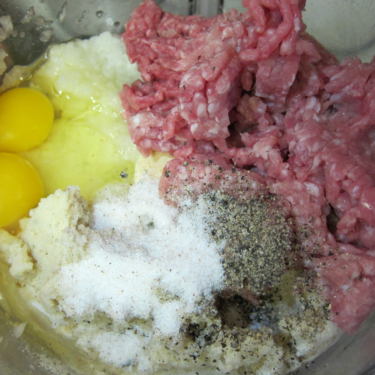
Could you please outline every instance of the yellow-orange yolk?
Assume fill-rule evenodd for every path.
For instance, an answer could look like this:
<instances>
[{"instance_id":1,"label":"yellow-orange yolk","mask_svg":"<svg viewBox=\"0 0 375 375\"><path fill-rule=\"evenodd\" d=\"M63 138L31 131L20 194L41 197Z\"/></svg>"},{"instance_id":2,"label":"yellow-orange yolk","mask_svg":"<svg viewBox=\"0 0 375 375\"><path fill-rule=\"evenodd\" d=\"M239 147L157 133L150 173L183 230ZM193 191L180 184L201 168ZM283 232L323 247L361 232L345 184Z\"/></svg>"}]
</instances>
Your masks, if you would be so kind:
<instances>
[{"instance_id":1,"label":"yellow-orange yolk","mask_svg":"<svg viewBox=\"0 0 375 375\"><path fill-rule=\"evenodd\" d=\"M30 209L36 206L44 194L44 190L42 181L37 171L30 162L18 155L9 153L0 153L0 227L5 227L15 223L21 218L27 215Z\"/></svg>"},{"instance_id":2,"label":"yellow-orange yolk","mask_svg":"<svg viewBox=\"0 0 375 375\"><path fill-rule=\"evenodd\" d=\"M54 117L54 110L51 102L44 94L37 90L29 88L16 88L7 91L0 95L0 151L17 152L29 150L43 143L50 133Z\"/></svg>"}]
</instances>

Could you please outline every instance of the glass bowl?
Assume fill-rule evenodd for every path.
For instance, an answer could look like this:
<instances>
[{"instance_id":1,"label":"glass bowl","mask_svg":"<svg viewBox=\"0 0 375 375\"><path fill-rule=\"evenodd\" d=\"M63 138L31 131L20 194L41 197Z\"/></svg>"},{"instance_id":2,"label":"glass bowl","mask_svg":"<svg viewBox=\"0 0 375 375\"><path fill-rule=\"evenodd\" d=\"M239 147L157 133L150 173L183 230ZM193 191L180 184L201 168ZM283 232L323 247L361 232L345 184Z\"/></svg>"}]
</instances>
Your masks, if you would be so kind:
<instances>
[{"instance_id":1,"label":"glass bowl","mask_svg":"<svg viewBox=\"0 0 375 375\"><path fill-rule=\"evenodd\" d=\"M81 1L67 0L2 0L0 6L0 38L2 29L1 21L6 16L10 16L13 22L13 31L3 45L11 58L11 64L28 64L43 53L49 44L94 35L103 31L121 32L132 10L139 4L141 0L85 0ZM356 55L365 61L369 61L375 53L375 0L311 0L307 2L304 19L311 34L340 59ZM21 322L14 321L4 310L0 308L0 375L24 375L75 374L72 370L65 367L63 359L54 357L53 353L36 337L31 336L28 330L22 335L24 327ZM340 340L309 365L299 370L296 374L303 375L375 375L375 314L364 323L355 335L344 335ZM159 0L160 5L166 10L181 14L197 13L209 16L230 8L241 8L241 0Z\"/></svg>"}]
</instances>

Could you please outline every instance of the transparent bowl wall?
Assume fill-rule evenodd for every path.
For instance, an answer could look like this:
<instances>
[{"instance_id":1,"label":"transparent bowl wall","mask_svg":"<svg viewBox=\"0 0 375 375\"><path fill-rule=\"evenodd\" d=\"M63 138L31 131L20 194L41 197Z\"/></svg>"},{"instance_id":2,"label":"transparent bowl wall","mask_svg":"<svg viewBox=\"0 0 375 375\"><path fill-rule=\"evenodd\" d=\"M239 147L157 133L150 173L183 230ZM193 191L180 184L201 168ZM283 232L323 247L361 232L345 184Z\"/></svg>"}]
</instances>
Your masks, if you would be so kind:
<instances>
[{"instance_id":1,"label":"transparent bowl wall","mask_svg":"<svg viewBox=\"0 0 375 375\"><path fill-rule=\"evenodd\" d=\"M133 9L139 4L140 0L0 0L0 15L11 15L17 34L6 40L5 45L14 61L19 64L28 64L43 52L49 43L66 41L76 37L86 37L107 30L119 33ZM359 56L365 61L369 61L375 53L375 0L308 0L304 17L309 32L317 38L320 42L340 59L350 56ZM337 343L317 359L309 366L298 371L298 375L375 375L375 314L366 321L355 335L346 335ZM42 344L26 334L16 339L11 319L0 309L0 375L49 375L56 372L39 366L34 354L46 351ZM241 0L159 0L160 5L166 10L182 14L188 14L194 12L210 16L230 8L241 8ZM64 364L60 363L59 375L65 373ZM75 373L67 370L70 375Z\"/></svg>"}]
</instances>

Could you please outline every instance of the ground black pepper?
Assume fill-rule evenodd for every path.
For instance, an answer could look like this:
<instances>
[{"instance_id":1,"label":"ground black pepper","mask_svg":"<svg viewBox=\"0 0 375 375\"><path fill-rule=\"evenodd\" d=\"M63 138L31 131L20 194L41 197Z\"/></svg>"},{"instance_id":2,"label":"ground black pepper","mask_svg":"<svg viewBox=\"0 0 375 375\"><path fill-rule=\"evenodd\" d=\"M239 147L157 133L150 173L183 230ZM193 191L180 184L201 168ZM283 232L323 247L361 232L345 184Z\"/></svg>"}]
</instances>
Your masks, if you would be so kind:
<instances>
[{"instance_id":1,"label":"ground black pepper","mask_svg":"<svg viewBox=\"0 0 375 375\"><path fill-rule=\"evenodd\" d=\"M276 198L272 194L257 196L246 200L242 200L220 192L211 192L205 196L209 206L208 224L211 229L210 233L216 241L227 241L223 254L223 265L225 273L225 280L228 291L240 295L246 300L251 300L253 296L257 296L265 294L279 285L282 275L296 264L295 239L291 224L285 216L282 210L277 204Z\"/></svg>"}]
</instances>

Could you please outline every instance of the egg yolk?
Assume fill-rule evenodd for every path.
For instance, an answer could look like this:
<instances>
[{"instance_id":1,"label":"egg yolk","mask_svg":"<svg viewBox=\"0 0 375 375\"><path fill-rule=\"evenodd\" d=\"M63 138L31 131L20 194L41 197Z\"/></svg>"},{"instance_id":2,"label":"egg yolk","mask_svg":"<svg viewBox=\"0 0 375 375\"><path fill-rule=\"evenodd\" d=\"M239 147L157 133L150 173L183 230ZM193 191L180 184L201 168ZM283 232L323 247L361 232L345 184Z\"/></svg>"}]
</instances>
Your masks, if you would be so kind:
<instances>
[{"instance_id":1,"label":"egg yolk","mask_svg":"<svg viewBox=\"0 0 375 375\"><path fill-rule=\"evenodd\" d=\"M44 193L43 183L37 171L30 162L18 155L7 153L0 153L0 227L5 227L15 223L19 219L27 215L30 209L36 206Z\"/></svg>"},{"instance_id":2,"label":"egg yolk","mask_svg":"<svg viewBox=\"0 0 375 375\"><path fill-rule=\"evenodd\" d=\"M7 91L0 95L0 151L18 152L29 150L43 143L50 133L54 117L54 110L51 102L42 92L29 88L16 88Z\"/></svg>"}]
</instances>

